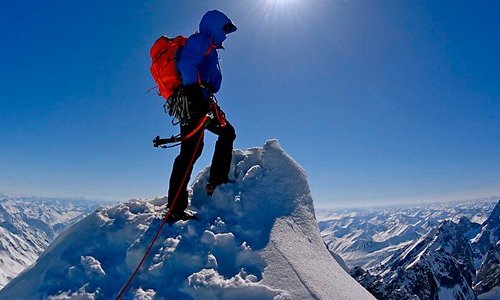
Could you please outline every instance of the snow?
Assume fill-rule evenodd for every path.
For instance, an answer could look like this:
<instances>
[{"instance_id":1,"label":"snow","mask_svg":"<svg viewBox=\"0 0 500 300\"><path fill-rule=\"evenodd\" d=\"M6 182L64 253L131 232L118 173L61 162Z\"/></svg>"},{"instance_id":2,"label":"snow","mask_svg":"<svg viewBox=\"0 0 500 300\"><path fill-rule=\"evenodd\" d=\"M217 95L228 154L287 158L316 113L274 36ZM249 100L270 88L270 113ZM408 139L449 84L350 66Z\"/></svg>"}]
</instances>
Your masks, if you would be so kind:
<instances>
[{"instance_id":1,"label":"snow","mask_svg":"<svg viewBox=\"0 0 500 300\"><path fill-rule=\"evenodd\" d=\"M471 296L468 298L464 298L467 296L462 296L463 294L462 287L457 286L450 288L445 288L441 286L439 289L438 294L438 299L441 300L448 300L465 299L469 299L474 300L475 296ZM473 295L473 293L468 294Z\"/></svg>"},{"instance_id":2,"label":"snow","mask_svg":"<svg viewBox=\"0 0 500 300\"><path fill-rule=\"evenodd\" d=\"M500 286L498 286L485 293L478 295L478 300L499 300L500 298Z\"/></svg>"},{"instance_id":3,"label":"snow","mask_svg":"<svg viewBox=\"0 0 500 300\"><path fill-rule=\"evenodd\" d=\"M12 197L2 195L0 198L0 289L30 265L35 262L38 257L64 228L81 219L90 213L97 207L96 202L90 202L81 200L57 199L26 197L24 198Z\"/></svg>"},{"instance_id":4,"label":"snow","mask_svg":"<svg viewBox=\"0 0 500 300\"><path fill-rule=\"evenodd\" d=\"M106 274L105 273L101 266L101 263L97 260L91 256L82 256L81 259L81 264L83 267L88 277L96 277L103 276Z\"/></svg>"},{"instance_id":5,"label":"snow","mask_svg":"<svg viewBox=\"0 0 500 300\"><path fill-rule=\"evenodd\" d=\"M478 294L486 292L499 284L498 249L493 246L499 235L500 203L496 198L470 202L459 202L410 207L406 206L362 209L319 210L319 224L323 238L331 251L341 256L351 268L352 275L380 299L400 299L417 292L421 300L435 297L441 299L476 299L474 292ZM491 298L500 300L499 296L492 292ZM482 220L480 225L469 220Z\"/></svg>"},{"instance_id":6,"label":"snow","mask_svg":"<svg viewBox=\"0 0 500 300\"><path fill-rule=\"evenodd\" d=\"M284 151L276 140L270 140L261 148L234 151L230 177L232 182L218 187L210 199L203 190L208 176L208 167L198 175L192 187L191 208L199 212L198 220L182 221L166 226L127 293L125 299L352 299L375 299L369 293L343 270L325 247L318 229L305 171ZM34 265L8 284L0 293L0 298L87 299L109 299L115 297L141 258L149 242L156 232L166 208L165 199L157 198L150 201L137 199L108 208L102 208L66 230L55 240Z\"/></svg>"},{"instance_id":7,"label":"snow","mask_svg":"<svg viewBox=\"0 0 500 300\"><path fill-rule=\"evenodd\" d=\"M409 245L424 236L446 219L452 219L457 223L462 216L477 221L465 235L474 237L480 229L480 223L487 219L494 207L496 202L491 199L484 200L443 203L434 203L426 205L420 205L388 207L381 207L362 209L321 209L317 211L318 224L323 238L329 249L342 257L348 267L353 268L359 266L365 269L371 269L376 268L402 251Z\"/></svg>"}]
</instances>

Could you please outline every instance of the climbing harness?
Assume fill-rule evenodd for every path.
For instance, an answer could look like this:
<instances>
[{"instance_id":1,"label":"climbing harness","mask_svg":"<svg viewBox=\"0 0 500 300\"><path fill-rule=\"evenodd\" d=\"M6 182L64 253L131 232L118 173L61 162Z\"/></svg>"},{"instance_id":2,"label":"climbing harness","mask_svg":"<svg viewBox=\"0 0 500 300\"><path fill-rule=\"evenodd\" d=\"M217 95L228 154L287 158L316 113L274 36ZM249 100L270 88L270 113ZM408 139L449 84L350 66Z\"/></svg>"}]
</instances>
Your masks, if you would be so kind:
<instances>
[{"instance_id":1,"label":"climbing harness","mask_svg":"<svg viewBox=\"0 0 500 300\"><path fill-rule=\"evenodd\" d=\"M153 146L163 148L172 148L180 145L182 142L187 140L193 136L198 132L203 129L207 127L210 122L215 119L219 127L225 127L227 123L225 116L225 114L221 111L219 106L218 106L216 97L214 95L210 97L210 101L209 112L205 115L203 117L193 129L193 130L183 136L181 134L173 135L169 138L161 138L158 136L153 139ZM180 111L189 112L188 108L186 103L185 109L181 108L175 108L175 111ZM170 111L169 104L164 104L165 112L171 115ZM189 122L190 118L181 118L187 122ZM187 99L184 95L179 97L182 98ZM175 118L180 122L181 122L177 117ZM184 101L183 99L178 101ZM183 124L187 123L180 123Z\"/></svg>"}]
</instances>

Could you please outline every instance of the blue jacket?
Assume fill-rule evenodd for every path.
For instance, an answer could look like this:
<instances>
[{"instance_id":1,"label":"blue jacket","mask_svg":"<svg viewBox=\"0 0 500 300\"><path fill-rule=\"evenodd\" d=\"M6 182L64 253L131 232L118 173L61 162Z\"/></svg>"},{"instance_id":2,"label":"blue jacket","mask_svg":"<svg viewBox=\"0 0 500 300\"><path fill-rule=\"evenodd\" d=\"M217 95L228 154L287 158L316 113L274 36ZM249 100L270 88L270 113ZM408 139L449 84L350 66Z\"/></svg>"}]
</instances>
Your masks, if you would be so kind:
<instances>
[{"instance_id":1,"label":"blue jacket","mask_svg":"<svg viewBox=\"0 0 500 300\"><path fill-rule=\"evenodd\" d=\"M209 88L210 92L215 93L219 91L221 85L222 79L218 58L217 49L223 49L222 44L226 38L226 34L236 31L236 27L226 15L216 10L206 12L199 25L199 32L192 35L188 38L180 56L178 64L178 69L181 74L183 86L188 86L193 84L200 83Z\"/></svg>"}]
</instances>

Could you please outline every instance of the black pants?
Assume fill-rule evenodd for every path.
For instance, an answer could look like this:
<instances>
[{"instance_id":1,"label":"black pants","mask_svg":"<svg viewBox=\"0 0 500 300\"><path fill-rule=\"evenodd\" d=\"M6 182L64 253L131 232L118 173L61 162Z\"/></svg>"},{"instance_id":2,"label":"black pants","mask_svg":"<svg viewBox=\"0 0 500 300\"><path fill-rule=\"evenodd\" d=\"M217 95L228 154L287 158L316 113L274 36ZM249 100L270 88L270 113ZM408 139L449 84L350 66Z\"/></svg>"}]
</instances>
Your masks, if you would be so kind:
<instances>
[{"instance_id":1,"label":"black pants","mask_svg":"<svg viewBox=\"0 0 500 300\"><path fill-rule=\"evenodd\" d=\"M194 164L201 154L203 149L204 130L202 129L187 140L183 142L180 147L180 153L175 159L169 183L168 200L168 207L172 207L172 212L180 212L185 210L188 205L188 197L187 186L190 179ZM230 123L226 121L226 126L221 127L215 117L208 125L206 129L218 136L210 169L210 173L209 182L215 186L227 182L232 157L233 143L236 137L234 128ZM205 113L193 114L190 124L185 125L181 125L181 135L184 136L192 131L203 117ZM172 206L175 200L175 207Z\"/></svg>"}]
</instances>

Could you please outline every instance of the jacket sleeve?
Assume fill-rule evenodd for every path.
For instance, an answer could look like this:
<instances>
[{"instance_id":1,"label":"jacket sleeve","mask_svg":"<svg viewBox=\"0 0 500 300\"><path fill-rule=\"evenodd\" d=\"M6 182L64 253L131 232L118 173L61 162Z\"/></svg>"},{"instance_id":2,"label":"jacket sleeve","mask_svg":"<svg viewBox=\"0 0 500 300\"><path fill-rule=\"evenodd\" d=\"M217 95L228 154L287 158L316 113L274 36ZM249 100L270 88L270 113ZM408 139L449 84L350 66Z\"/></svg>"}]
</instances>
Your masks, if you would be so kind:
<instances>
[{"instance_id":1,"label":"jacket sleeve","mask_svg":"<svg viewBox=\"0 0 500 300\"><path fill-rule=\"evenodd\" d=\"M194 84L198 82L198 73L199 67L204 57L205 52L210 45L210 41L205 39L200 34L195 34L188 38L184 47L182 51L178 65L179 72L181 73L182 82L183 86L186 86Z\"/></svg>"}]
</instances>

